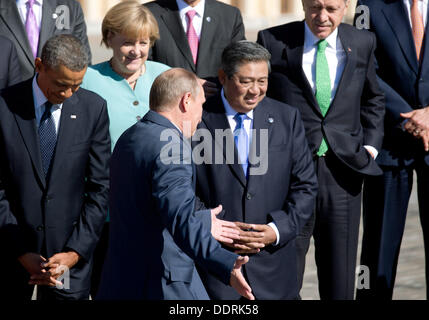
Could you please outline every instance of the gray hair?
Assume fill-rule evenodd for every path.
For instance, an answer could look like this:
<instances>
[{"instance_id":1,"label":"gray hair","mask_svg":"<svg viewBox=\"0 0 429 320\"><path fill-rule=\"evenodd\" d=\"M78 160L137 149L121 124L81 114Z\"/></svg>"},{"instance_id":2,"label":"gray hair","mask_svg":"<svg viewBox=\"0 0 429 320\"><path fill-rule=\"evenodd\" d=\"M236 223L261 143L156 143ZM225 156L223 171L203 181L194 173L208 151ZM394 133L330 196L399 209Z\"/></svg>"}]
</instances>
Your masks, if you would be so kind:
<instances>
[{"instance_id":1,"label":"gray hair","mask_svg":"<svg viewBox=\"0 0 429 320\"><path fill-rule=\"evenodd\" d=\"M87 50L78 38L72 35L67 34L63 34L52 37L48 40L43 47L41 57L42 63L46 66L52 69L56 69L61 65L75 72L82 71L89 63L89 56Z\"/></svg>"},{"instance_id":2,"label":"gray hair","mask_svg":"<svg viewBox=\"0 0 429 320\"><path fill-rule=\"evenodd\" d=\"M193 97L196 97L199 93L200 88L197 76L193 73L181 68L173 68L161 73L155 80L152 85L150 92L150 109L154 111L166 111L182 97L185 93L190 92Z\"/></svg>"},{"instance_id":3,"label":"gray hair","mask_svg":"<svg viewBox=\"0 0 429 320\"><path fill-rule=\"evenodd\" d=\"M233 76L237 71L238 67L245 63L252 62L258 62L263 61L267 62L269 73L271 69L270 63L271 55L263 46L251 41L243 40L236 42L232 43L225 48L222 54L222 63L221 65L222 69L229 78Z\"/></svg>"}]
</instances>

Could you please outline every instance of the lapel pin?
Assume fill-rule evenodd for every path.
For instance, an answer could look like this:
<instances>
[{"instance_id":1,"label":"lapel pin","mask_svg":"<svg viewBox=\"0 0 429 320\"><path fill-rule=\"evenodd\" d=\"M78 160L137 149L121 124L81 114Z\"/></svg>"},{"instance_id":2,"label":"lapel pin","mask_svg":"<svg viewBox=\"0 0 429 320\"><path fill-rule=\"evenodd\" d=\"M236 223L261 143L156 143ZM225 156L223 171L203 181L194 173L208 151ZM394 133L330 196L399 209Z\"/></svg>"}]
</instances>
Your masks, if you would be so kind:
<instances>
[{"instance_id":1,"label":"lapel pin","mask_svg":"<svg viewBox=\"0 0 429 320\"><path fill-rule=\"evenodd\" d=\"M76 119L78 117L75 115L71 115L70 118L72 119Z\"/></svg>"},{"instance_id":2,"label":"lapel pin","mask_svg":"<svg viewBox=\"0 0 429 320\"><path fill-rule=\"evenodd\" d=\"M53 19L57 19L58 17L59 16L55 13L53 13L52 16Z\"/></svg>"},{"instance_id":3,"label":"lapel pin","mask_svg":"<svg viewBox=\"0 0 429 320\"><path fill-rule=\"evenodd\" d=\"M211 17L206 17L206 21L209 22L211 22Z\"/></svg>"},{"instance_id":4,"label":"lapel pin","mask_svg":"<svg viewBox=\"0 0 429 320\"><path fill-rule=\"evenodd\" d=\"M351 48L349 46L348 48L348 52L352 52Z\"/></svg>"},{"instance_id":5,"label":"lapel pin","mask_svg":"<svg viewBox=\"0 0 429 320\"><path fill-rule=\"evenodd\" d=\"M269 117L267 121L269 122L267 123L273 124L274 123L274 119L271 117Z\"/></svg>"}]
</instances>

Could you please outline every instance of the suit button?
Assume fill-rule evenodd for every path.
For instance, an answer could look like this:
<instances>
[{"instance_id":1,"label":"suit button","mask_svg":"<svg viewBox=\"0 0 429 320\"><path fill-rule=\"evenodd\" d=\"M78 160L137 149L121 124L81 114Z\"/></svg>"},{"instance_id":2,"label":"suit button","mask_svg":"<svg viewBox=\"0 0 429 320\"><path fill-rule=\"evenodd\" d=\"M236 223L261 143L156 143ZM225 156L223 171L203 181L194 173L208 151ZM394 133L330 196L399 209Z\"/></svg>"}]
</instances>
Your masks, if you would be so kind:
<instances>
[{"instance_id":1,"label":"suit button","mask_svg":"<svg viewBox=\"0 0 429 320\"><path fill-rule=\"evenodd\" d=\"M38 231L43 231L44 230L44 226L42 225L40 226L39 226L35 229Z\"/></svg>"},{"instance_id":2,"label":"suit button","mask_svg":"<svg viewBox=\"0 0 429 320\"><path fill-rule=\"evenodd\" d=\"M136 106L140 103L138 101L134 101L133 104L135 106Z\"/></svg>"},{"instance_id":3,"label":"suit button","mask_svg":"<svg viewBox=\"0 0 429 320\"><path fill-rule=\"evenodd\" d=\"M249 193L248 192L246 196L247 200L251 200L252 199L252 195Z\"/></svg>"}]
</instances>

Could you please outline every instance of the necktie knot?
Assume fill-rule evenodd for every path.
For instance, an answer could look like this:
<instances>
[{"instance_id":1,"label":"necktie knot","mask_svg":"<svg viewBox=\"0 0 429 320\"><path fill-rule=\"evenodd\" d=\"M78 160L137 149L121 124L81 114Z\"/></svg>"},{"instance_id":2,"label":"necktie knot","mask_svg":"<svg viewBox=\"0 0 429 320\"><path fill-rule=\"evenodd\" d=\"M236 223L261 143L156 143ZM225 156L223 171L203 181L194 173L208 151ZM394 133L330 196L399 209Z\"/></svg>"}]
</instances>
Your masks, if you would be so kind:
<instances>
[{"instance_id":1,"label":"necktie knot","mask_svg":"<svg viewBox=\"0 0 429 320\"><path fill-rule=\"evenodd\" d=\"M325 51L327 47L328 43L326 39L322 39L324 40L320 40L318 43L318 52L325 52Z\"/></svg>"},{"instance_id":2,"label":"necktie knot","mask_svg":"<svg viewBox=\"0 0 429 320\"><path fill-rule=\"evenodd\" d=\"M27 3L27 5L31 8L34 4L36 0L28 0Z\"/></svg>"},{"instance_id":3,"label":"necktie knot","mask_svg":"<svg viewBox=\"0 0 429 320\"><path fill-rule=\"evenodd\" d=\"M193 19L196 14L196 11L194 10L188 10L190 11L186 12L186 15L189 21L189 23L191 23Z\"/></svg>"},{"instance_id":4,"label":"necktie knot","mask_svg":"<svg viewBox=\"0 0 429 320\"><path fill-rule=\"evenodd\" d=\"M246 119L247 115L243 113L236 113L235 117L234 115L234 120L236 121L237 125L236 129L240 129L244 128L244 120Z\"/></svg>"}]
</instances>

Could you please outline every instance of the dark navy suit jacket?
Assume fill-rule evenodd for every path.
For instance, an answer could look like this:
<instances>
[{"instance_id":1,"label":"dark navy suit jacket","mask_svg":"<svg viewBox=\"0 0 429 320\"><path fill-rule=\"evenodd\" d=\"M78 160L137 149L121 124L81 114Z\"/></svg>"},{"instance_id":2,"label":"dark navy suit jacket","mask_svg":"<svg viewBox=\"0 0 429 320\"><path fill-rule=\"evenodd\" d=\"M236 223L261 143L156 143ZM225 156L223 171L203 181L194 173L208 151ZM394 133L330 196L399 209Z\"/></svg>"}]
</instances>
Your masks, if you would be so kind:
<instances>
[{"instance_id":1,"label":"dark navy suit jacket","mask_svg":"<svg viewBox=\"0 0 429 320\"><path fill-rule=\"evenodd\" d=\"M292 107L269 98L264 98L254 110L253 128L256 134L253 138L250 152L251 166L255 171L246 178L241 165L236 161L227 161L228 157L226 147L229 140L237 160L237 152L232 136L227 136L225 144L220 143L224 140L216 139L216 130L230 129L221 97L218 95L207 100L204 106L203 120L199 128L206 129L211 134L211 138L203 140L200 147L205 146L204 154L211 161L197 166L197 196L209 207L222 204L224 211L219 218L231 221L243 221L247 223L264 224L274 222L279 230L280 241L277 246L269 245L257 254L251 255L251 259L244 267L244 273L252 288L254 294L257 299L294 299L298 296L295 239L313 212L317 188L317 180L314 170L313 159L306 140L304 127L298 110ZM211 297L215 299L238 299L239 295L207 273L202 272L203 281ZM261 161L257 161L255 156L261 156ZM199 144L195 142L194 152ZM215 158L223 159L220 163ZM266 134L267 141L262 137Z\"/></svg>"},{"instance_id":2,"label":"dark navy suit jacket","mask_svg":"<svg viewBox=\"0 0 429 320\"><path fill-rule=\"evenodd\" d=\"M406 113L429 105L429 42L427 36L429 32L429 23L426 27L426 38L423 45L420 65L417 60L417 56L413 39L410 21L402 0L359 0L358 5L362 4L368 6L370 11L370 31L375 33L377 40L377 47L375 54L378 65L377 72L381 89L385 92L386 102L385 135L383 146L377 159L377 163L387 166L404 166L412 164L417 157L429 164L429 153L425 152L422 141L405 132L399 126L404 119L400 117L400 113Z\"/></svg>"},{"instance_id":3,"label":"dark navy suit jacket","mask_svg":"<svg viewBox=\"0 0 429 320\"><path fill-rule=\"evenodd\" d=\"M27 252L40 253L47 258L57 253L71 249L79 253L82 258L70 271L70 294L89 289L92 255L105 221L108 202L109 172L108 163L110 156L109 122L105 100L93 93L81 88L63 103L57 141L48 179L43 173L32 91L32 78L4 90L0 100L0 252L6 255L0 265L0 271L8 273L8 277L17 277L17 282L28 283L29 273L18 273L23 268L18 264L17 257Z\"/></svg>"},{"instance_id":4,"label":"dark navy suit jacket","mask_svg":"<svg viewBox=\"0 0 429 320\"><path fill-rule=\"evenodd\" d=\"M196 270L195 263L212 272L224 283L228 284L237 255L223 249L211 235L211 216L209 210L195 211L196 199L194 190L195 182L195 174L191 159L191 146L168 119L150 110L142 120L130 128L121 136L116 145L111 159L111 181L110 210L111 222L108 254L104 265L98 299L209 299Z\"/></svg>"}]
</instances>

